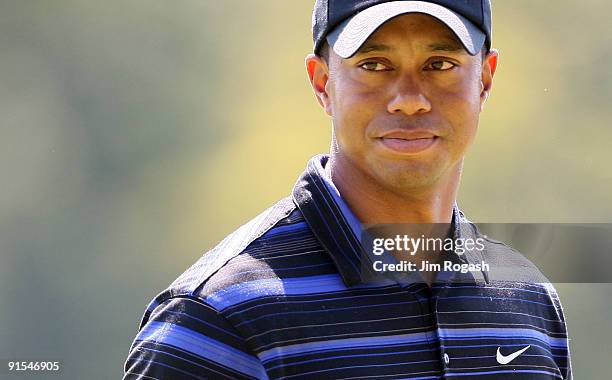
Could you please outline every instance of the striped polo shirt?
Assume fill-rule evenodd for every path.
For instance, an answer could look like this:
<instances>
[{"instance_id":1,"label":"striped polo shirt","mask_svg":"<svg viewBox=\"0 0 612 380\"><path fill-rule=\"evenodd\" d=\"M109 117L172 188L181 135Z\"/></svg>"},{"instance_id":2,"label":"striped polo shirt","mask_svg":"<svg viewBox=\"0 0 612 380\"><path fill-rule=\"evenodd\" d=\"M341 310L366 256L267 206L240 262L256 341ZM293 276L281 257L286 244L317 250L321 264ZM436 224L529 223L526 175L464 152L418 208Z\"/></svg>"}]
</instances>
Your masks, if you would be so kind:
<instances>
[{"instance_id":1,"label":"striped polo shirt","mask_svg":"<svg viewBox=\"0 0 612 380\"><path fill-rule=\"evenodd\" d=\"M571 379L571 372L567 331L561 304L554 288L527 259L505 244L486 238L485 250L466 253L455 260L465 263L489 262L494 270L461 274L461 281L447 280L432 283L397 281L386 277L383 281L366 281L364 271L371 264L347 212L325 177L324 167L329 157L321 155L311 159L289 197L285 198L231 234L203 256L148 305L126 361L124 379L320 379ZM455 206L452 225L454 236L482 236ZM508 267L512 270L512 280L508 278Z\"/></svg>"}]
</instances>

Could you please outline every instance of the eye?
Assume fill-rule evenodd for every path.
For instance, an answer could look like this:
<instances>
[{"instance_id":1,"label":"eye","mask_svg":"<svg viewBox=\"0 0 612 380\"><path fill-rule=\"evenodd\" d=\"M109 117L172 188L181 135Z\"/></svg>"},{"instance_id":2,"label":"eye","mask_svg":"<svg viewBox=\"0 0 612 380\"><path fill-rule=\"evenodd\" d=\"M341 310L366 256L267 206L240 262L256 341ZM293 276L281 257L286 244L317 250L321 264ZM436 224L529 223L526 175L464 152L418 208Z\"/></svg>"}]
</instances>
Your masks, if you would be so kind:
<instances>
[{"instance_id":1,"label":"eye","mask_svg":"<svg viewBox=\"0 0 612 380\"><path fill-rule=\"evenodd\" d=\"M369 61L363 63L359 65L359 67L367 71L386 71L390 70L387 66L379 62L373 61Z\"/></svg>"},{"instance_id":2,"label":"eye","mask_svg":"<svg viewBox=\"0 0 612 380\"><path fill-rule=\"evenodd\" d=\"M446 71L451 69L457 66L453 63L449 61L441 60L431 62L427 67L427 70L436 71Z\"/></svg>"}]
</instances>

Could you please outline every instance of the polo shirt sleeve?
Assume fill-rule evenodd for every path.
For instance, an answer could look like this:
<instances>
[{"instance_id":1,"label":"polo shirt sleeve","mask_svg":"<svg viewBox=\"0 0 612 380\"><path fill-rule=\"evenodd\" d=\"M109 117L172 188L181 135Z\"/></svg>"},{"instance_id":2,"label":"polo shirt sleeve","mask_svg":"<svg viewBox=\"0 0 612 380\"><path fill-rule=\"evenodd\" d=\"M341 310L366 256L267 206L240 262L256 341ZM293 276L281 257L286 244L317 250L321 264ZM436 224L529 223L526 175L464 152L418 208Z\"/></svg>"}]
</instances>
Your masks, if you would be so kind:
<instances>
[{"instance_id":1,"label":"polo shirt sleeve","mask_svg":"<svg viewBox=\"0 0 612 380\"><path fill-rule=\"evenodd\" d=\"M554 336L560 338L555 338L554 344L552 348L554 354L553 358L561 370L564 380L573 380L571 357L570 354L569 340L566 321L562 305L558 293L552 284L546 284L546 286L550 299L554 306L556 313L556 328L551 329Z\"/></svg>"},{"instance_id":2,"label":"polo shirt sleeve","mask_svg":"<svg viewBox=\"0 0 612 380\"><path fill-rule=\"evenodd\" d=\"M268 379L265 369L258 358L252 354L238 331L215 309L198 298L185 296L168 299L155 307L148 317L144 316L141 328L132 345L124 369L124 380L151 379Z\"/></svg>"}]
</instances>

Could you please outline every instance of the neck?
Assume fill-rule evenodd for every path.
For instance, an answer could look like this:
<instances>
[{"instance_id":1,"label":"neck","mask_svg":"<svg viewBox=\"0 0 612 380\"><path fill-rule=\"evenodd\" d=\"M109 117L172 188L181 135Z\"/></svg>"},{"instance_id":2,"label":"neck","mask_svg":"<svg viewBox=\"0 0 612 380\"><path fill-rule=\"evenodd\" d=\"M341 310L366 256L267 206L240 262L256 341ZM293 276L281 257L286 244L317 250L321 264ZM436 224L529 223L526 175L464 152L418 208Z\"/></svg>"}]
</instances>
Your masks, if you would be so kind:
<instances>
[{"instance_id":1,"label":"neck","mask_svg":"<svg viewBox=\"0 0 612 380\"><path fill-rule=\"evenodd\" d=\"M420 188L393 189L385 188L357 168L339 163L333 154L325 167L335 185L353 212L362 224L405 223L450 223L452 219L452 213L461 176L462 160L453 167L437 181L430 185Z\"/></svg>"}]
</instances>

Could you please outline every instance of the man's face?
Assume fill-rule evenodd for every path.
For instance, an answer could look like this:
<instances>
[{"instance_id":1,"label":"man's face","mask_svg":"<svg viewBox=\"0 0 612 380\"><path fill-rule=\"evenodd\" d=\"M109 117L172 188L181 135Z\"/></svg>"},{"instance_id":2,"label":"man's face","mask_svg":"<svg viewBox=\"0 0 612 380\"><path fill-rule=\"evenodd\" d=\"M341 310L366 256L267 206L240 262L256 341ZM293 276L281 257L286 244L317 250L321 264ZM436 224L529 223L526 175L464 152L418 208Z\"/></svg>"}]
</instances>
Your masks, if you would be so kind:
<instances>
[{"instance_id":1,"label":"man's face","mask_svg":"<svg viewBox=\"0 0 612 380\"><path fill-rule=\"evenodd\" d=\"M475 137L481 108L487 96L492 74L480 55L470 56L450 30L431 16L420 14L407 14L395 18L386 23L373 34L352 58L343 59L330 50L323 105L333 120L332 156L336 166L350 168L349 172L361 174L383 187L396 192L429 187L455 169L459 170L464 155Z\"/></svg>"}]
</instances>

